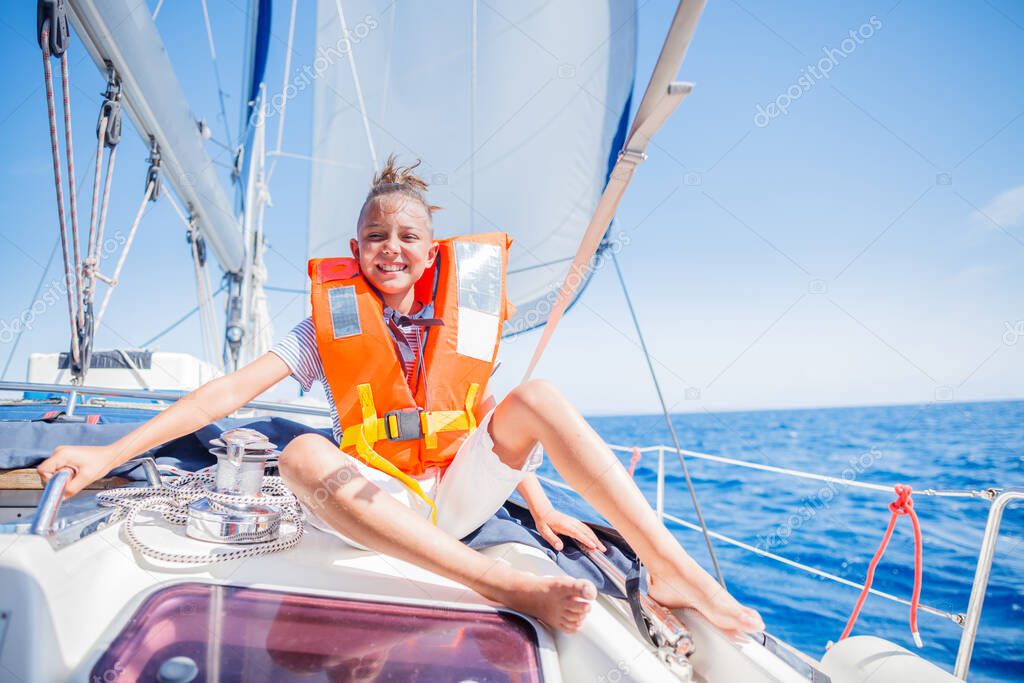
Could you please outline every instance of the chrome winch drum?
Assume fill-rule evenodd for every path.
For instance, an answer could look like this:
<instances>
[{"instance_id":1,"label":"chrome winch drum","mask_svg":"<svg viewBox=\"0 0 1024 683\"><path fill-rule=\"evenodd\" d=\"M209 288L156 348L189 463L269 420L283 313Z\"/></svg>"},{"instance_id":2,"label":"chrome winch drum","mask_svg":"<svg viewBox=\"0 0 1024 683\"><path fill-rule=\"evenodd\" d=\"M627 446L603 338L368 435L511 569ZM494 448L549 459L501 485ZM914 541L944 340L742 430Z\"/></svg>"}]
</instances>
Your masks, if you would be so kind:
<instances>
[{"instance_id":1,"label":"chrome winch drum","mask_svg":"<svg viewBox=\"0 0 1024 683\"><path fill-rule=\"evenodd\" d=\"M275 446L261 433L251 429L241 428L223 432L220 437L211 441L214 446L210 451L217 459L214 488L210 496L199 499L189 505L186 533L189 537L209 542L239 544L260 543L276 540L279 534L282 514L279 508L260 502L266 464L275 454Z\"/></svg>"}]
</instances>

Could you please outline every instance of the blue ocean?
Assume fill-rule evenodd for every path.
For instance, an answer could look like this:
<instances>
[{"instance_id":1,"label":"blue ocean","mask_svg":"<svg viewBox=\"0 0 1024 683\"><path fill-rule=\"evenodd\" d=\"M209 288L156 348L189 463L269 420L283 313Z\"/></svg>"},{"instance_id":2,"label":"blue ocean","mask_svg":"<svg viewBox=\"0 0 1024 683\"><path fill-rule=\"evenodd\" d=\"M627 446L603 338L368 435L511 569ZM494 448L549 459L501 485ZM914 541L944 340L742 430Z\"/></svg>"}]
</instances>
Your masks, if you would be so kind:
<instances>
[{"instance_id":1,"label":"blue ocean","mask_svg":"<svg viewBox=\"0 0 1024 683\"><path fill-rule=\"evenodd\" d=\"M1024 489L1024 401L820 409L680 414L671 419L685 449L883 485L907 484L918 490ZM840 486L691 458L686 461L710 529L785 557L861 584L889 520L893 494ZM729 588L739 599L761 611L770 632L817 658L823 656L827 642L839 638L860 591L718 541L714 546ZM1005 514L969 676L970 681L1022 681L1024 673L1024 505L1010 505ZM923 603L954 614L966 611L989 504L983 499L940 498L916 494L913 501L923 530ZM874 588L910 600L914 576L914 545L910 518L899 518L895 532L875 575ZM672 444L663 416L591 417L587 419L607 442L627 446ZM853 633L878 635L914 651L906 606L869 595ZM952 620L920 611L917 619L924 644L921 655L952 672L962 630ZM677 456L666 452L665 511L692 522L696 520ZM710 571L711 564L701 533L667 523L687 550ZM651 502L655 500L657 456L651 452L638 461L634 477ZM578 515L596 516L585 503L576 502ZM540 474L558 477L546 462Z\"/></svg>"}]
</instances>

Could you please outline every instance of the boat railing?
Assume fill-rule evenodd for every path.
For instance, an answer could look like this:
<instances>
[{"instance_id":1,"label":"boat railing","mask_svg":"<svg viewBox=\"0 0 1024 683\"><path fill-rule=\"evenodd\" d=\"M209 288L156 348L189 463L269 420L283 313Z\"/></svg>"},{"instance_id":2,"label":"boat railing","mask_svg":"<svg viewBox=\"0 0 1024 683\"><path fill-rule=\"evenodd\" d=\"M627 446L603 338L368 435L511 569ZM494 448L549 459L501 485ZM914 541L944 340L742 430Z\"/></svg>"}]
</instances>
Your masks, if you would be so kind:
<instances>
[{"instance_id":1,"label":"boat railing","mask_svg":"<svg viewBox=\"0 0 1024 683\"><path fill-rule=\"evenodd\" d=\"M915 495L945 498L974 499L990 503L966 613L955 613L925 604L918 605L921 611L946 618L962 628L962 632L954 672L955 677L966 680L994 558L1003 514L1010 503L1024 499L1024 490L1004 490L989 488L974 490L915 489ZM854 478L838 477L742 460L663 445L636 448L609 444L614 452L625 454L656 454L657 459L654 507L659 520L701 532L700 526L665 511L665 453L739 467L889 494L893 492L892 486L859 481ZM72 412L79 396L92 396L140 399L170 403L188 394L184 391L156 390L136 390L23 382L0 381L0 391L23 391L67 395L66 412ZM710 536L719 541L818 577L861 590L864 585L717 532L709 530ZM266 401L251 401L242 408L323 417L330 414L326 406L308 406ZM884 599L909 606L910 601L871 587L870 593ZM572 490L566 483L546 477L540 478L556 488Z\"/></svg>"},{"instance_id":2,"label":"boat railing","mask_svg":"<svg viewBox=\"0 0 1024 683\"><path fill-rule=\"evenodd\" d=\"M46 393L67 395L64 405L65 413L71 416L77 407L91 407L78 401L82 397L125 398L151 401L167 404L171 403L191 393L178 390L140 390L103 387L7 381L0 381L0 391ZM317 417L330 417L330 411L326 406L300 405L269 401L250 401L239 409L250 409L293 414L299 414Z\"/></svg>"},{"instance_id":3,"label":"boat railing","mask_svg":"<svg viewBox=\"0 0 1024 683\"><path fill-rule=\"evenodd\" d=\"M955 613L925 604L919 604L918 610L948 619L962 628L957 658L954 667L954 675L962 680L966 680L994 558L1002 517L1007 506L1012 502L1024 500L1024 490L1002 490L995 488L973 490L917 489L914 494L933 497L972 499L991 503L983 535L970 596L966 613ZM893 486L860 481L852 478L838 477L759 463L689 450L680 449L681 456L728 465L889 494L893 494ZM613 452L634 455L655 454L657 460L654 507L659 519L698 532L702 531L700 526L665 511L665 454L676 454L677 448L665 445L656 445L636 448L609 444ZM803 572L860 590L864 585L812 566L794 560L718 532L709 530L711 537L719 541L780 563ZM871 587L870 593L884 599L909 606L910 601ZM540 477L547 483L557 488L572 490L566 483L546 477Z\"/></svg>"}]
</instances>

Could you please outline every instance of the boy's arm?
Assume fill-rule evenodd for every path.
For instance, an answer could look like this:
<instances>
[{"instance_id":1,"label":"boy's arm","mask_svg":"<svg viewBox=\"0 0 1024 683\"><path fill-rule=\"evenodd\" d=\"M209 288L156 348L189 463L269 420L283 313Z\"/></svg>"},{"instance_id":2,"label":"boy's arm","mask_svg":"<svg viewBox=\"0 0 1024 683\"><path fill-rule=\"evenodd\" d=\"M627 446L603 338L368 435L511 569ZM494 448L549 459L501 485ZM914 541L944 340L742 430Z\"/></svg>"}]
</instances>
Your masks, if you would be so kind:
<instances>
[{"instance_id":1,"label":"boy's arm","mask_svg":"<svg viewBox=\"0 0 1024 683\"><path fill-rule=\"evenodd\" d=\"M66 497L70 497L117 466L144 452L178 437L191 433L231 413L289 375L291 371L287 364L276 354L269 352L234 373L210 381L178 400L172 405L109 446L60 446L36 469L45 483L62 467L70 467L75 471L65 490Z\"/></svg>"},{"instance_id":2,"label":"boy's arm","mask_svg":"<svg viewBox=\"0 0 1024 683\"><path fill-rule=\"evenodd\" d=\"M524 476L517 490L526 502L535 519L539 517L542 518L555 509L546 495L536 475L532 472Z\"/></svg>"},{"instance_id":3,"label":"boy's arm","mask_svg":"<svg viewBox=\"0 0 1024 683\"><path fill-rule=\"evenodd\" d=\"M532 472L524 476L517 489L527 503L536 526L537 530L550 545L557 550L562 550L564 545L558 534L570 536L591 550L598 550L605 552L606 548L590 527L574 517L556 510L546 495L536 475Z\"/></svg>"}]
</instances>

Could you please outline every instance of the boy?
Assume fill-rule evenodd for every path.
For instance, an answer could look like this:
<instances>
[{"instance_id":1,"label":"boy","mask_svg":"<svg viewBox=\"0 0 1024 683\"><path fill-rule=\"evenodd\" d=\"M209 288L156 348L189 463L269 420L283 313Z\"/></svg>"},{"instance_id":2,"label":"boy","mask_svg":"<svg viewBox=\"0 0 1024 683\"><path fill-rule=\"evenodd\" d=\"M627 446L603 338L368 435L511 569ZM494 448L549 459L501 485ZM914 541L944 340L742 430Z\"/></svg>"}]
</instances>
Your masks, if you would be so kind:
<instances>
[{"instance_id":1,"label":"boy","mask_svg":"<svg viewBox=\"0 0 1024 683\"><path fill-rule=\"evenodd\" d=\"M449 257L446 271L436 265L442 245L433 239L432 211L423 194L426 184L392 157L374 178L350 244L353 260L311 261L314 313L268 353L232 374L207 383L109 447L61 446L38 469L45 481L63 466L76 470L67 490L69 496L135 455L226 416L291 374L307 389L315 378L324 383L332 409L336 443L318 434L302 434L287 445L279 460L280 473L306 509L310 522L353 545L392 555L464 584L492 600L537 617L552 627L570 633L580 629L597 591L588 580L527 574L471 549L457 540L485 522L518 487L544 537L560 550L559 532L595 549L601 543L583 523L554 510L533 473L545 451L562 477L621 532L650 571L650 597L668 607L694 606L719 627L733 632L764 629L758 613L739 604L693 561L661 523L623 467L579 413L550 383L534 379L515 388L497 406L489 395L476 405L476 394L492 370L497 343L480 351L480 330L493 329L454 299L478 297L502 319L506 312L503 278L473 282L447 298L444 288L458 285L452 263L463 253L467 267L479 267L505 256L494 239L481 250L459 251L458 241L442 241ZM433 390L455 399L426 401ZM423 341L435 334L433 346Z\"/></svg>"}]
</instances>

